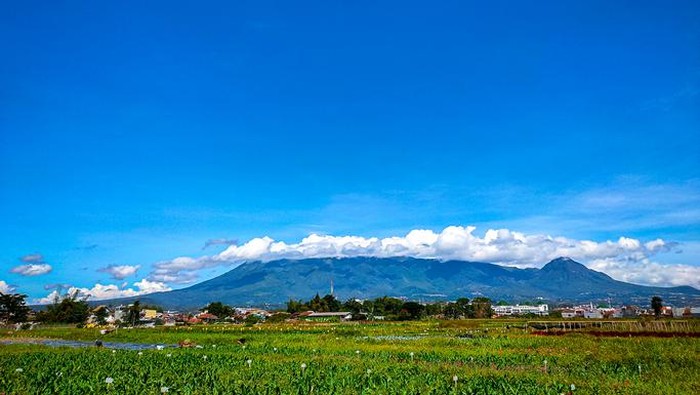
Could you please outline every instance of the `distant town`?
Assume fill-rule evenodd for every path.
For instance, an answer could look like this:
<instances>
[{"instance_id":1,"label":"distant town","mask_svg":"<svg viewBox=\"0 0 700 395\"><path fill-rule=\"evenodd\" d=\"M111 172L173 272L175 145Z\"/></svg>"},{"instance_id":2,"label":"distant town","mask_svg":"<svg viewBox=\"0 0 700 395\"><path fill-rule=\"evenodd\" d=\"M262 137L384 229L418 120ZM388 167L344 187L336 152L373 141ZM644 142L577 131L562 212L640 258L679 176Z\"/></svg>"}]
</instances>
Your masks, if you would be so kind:
<instances>
[{"instance_id":1,"label":"distant town","mask_svg":"<svg viewBox=\"0 0 700 395\"><path fill-rule=\"evenodd\" d=\"M336 322L355 321L399 321L429 319L453 320L458 319L522 317L527 318L543 318L572 320L579 319L625 319L645 317L656 318L700 318L700 307L678 307L667 305L658 297L652 298L649 306L643 307L632 305L615 306L610 303L592 303L577 305L561 305L553 307L542 301L534 303L511 304L501 301L494 303L487 297L461 298L451 302L425 303L386 296L370 300L350 299L342 303L334 295L316 296L307 301L289 300L285 309L266 309L251 307L236 307L214 302L193 311L166 310L158 306L141 304L137 301L130 304L109 305L105 304L91 305L76 295L68 295L36 312L25 305L23 294L0 294L0 325L14 324L18 328L31 328L40 323L68 323L89 327L138 327L173 326L221 323L244 324L252 325L265 322L304 321Z\"/></svg>"}]
</instances>

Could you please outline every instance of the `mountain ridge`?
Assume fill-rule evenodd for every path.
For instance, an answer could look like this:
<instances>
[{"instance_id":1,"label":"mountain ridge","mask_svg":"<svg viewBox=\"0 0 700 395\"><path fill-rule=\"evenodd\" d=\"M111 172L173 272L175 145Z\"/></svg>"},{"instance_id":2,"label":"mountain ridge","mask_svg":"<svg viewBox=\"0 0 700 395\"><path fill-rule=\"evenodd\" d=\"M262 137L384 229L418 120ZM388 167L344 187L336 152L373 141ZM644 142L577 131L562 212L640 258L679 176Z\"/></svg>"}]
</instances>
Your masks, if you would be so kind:
<instances>
[{"instance_id":1,"label":"mountain ridge","mask_svg":"<svg viewBox=\"0 0 700 395\"><path fill-rule=\"evenodd\" d=\"M356 257L352 258L335 258L283 259L265 262L255 261L246 262L219 276L185 288L165 292L99 302L125 303L138 299L146 303L160 305L167 308L197 308L213 301L239 306L281 306L290 299L307 299L317 293L324 295L330 291L330 280L334 282L335 295L342 300L351 298L368 299L387 295L415 300L453 300L459 297L487 296L494 300L505 300L515 302L536 298L556 302L566 301L579 302L611 298L619 302L645 304L652 295L660 295L668 301L700 303L700 290L688 286L667 288L637 285L615 280L606 274L595 271L569 258L556 258L539 269L522 269L488 263L453 260L444 261L405 257L391 258Z\"/></svg>"}]
</instances>

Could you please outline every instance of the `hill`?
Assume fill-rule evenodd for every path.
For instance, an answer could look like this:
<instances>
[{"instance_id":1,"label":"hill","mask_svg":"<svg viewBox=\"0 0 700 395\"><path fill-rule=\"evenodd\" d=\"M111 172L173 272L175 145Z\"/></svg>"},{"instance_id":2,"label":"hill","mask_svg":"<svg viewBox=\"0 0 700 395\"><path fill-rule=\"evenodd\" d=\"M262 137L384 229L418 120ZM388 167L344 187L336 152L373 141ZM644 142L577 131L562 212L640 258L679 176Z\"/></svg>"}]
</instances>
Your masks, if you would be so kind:
<instances>
[{"instance_id":1,"label":"hill","mask_svg":"<svg viewBox=\"0 0 700 395\"><path fill-rule=\"evenodd\" d=\"M386 295L417 300L452 300L461 297L487 296L494 300L504 300L512 302L542 298L551 302L586 302L609 298L617 302L647 305L651 296L660 295L666 301L685 304L700 301L700 291L691 287L649 287L617 281L603 273L592 270L568 258L557 258L540 269L521 269L480 262L449 261L409 258L381 258L359 257L291 260L287 259L264 262L258 261L245 263L222 275L186 288L138 297L143 302L173 308L186 308L201 307L214 300L237 306L280 306L290 299L307 299L317 293L329 294L331 279L334 284L334 294L341 300L352 298L367 299ZM125 303L135 298L120 300Z\"/></svg>"}]
</instances>

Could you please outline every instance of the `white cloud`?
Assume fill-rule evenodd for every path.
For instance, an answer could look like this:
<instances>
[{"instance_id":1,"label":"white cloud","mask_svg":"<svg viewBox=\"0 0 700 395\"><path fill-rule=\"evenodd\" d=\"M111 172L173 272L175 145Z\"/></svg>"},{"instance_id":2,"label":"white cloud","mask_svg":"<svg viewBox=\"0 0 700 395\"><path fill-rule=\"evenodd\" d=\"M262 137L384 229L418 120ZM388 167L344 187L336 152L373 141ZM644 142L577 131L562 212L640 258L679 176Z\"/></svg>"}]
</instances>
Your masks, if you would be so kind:
<instances>
[{"instance_id":1,"label":"white cloud","mask_svg":"<svg viewBox=\"0 0 700 395\"><path fill-rule=\"evenodd\" d=\"M110 274L112 278L118 280L122 280L127 277L134 275L140 267L140 265L111 265L104 268L99 269L100 272L105 272Z\"/></svg>"},{"instance_id":2,"label":"white cloud","mask_svg":"<svg viewBox=\"0 0 700 395\"><path fill-rule=\"evenodd\" d=\"M104 285L99 283L95 284L92 288L86 288L72 287L67 290L68 295L77 292L80 297L87 297L91 300L98 300L137 296L158 292L162 292L171 290L171 288L162 282L154 282L146 279L131 284L136 288L126 288L111 284ZM58 290L54 290L44 298L37 299L35 302L39 304L46 304L53 303L56 297L62 297Z\"/></svg>"},{"instance_id":3,"label":"white cloud","mask_svg":"<svg viewBox=\"0 0 700 395\"><path fill-rule=\"evenodd\" d=\"M44 260L43 255L36 253L34 254L30 254L23 256L20 260L25 263L44 263Z\"/></svg>"},{"instance_id":4,"label":"white cloud","mask_svg":"<svg viewBox=\"0 0 700 395\"><path fill-rule=\"evenodd\" d=\"M48 273L52 271L51 265L43 263L39 264L30 264L17 266L11 269L11 272L25 276L34 276L43 275Z\"/></svg>"},{"instance_id":5,"label":"white cloud","mask_svg":"<svg viewBox=\"0 0 700 395\"><path fill-rule=\"evenodd\" d=\"M551 260L561 256L570 257L621 280L650 285L691 285L700 288L700 267L680 264L666 265L651 262L650 258L660 252L675 250L678 244L658 239L644 243L636 239L621 237L617 240L600 242L537 234L529 235L507 229L489 229L481 236L475 234L476 227L449 226L438 233L423 229L413 230L403 237L398 236L383 238L352 236L328 236L312 234L299 242L290 244L267 237L255 238L241 245L233 245L216 255L197 258L181 257L156 264L148 279L154 281L185 283L194 281L199 270L220 265L233 267L247 261L336 257L411 257L444 260L456 260L479 261L519 267L540 267Z\"/></svg>"},{"instance_id":6,"label":"white cloud","mask_svg":"<svg viewBox=\"0 0 700 395\"><path fill-rule=\"evenodd\" d=\"M0 280L0 293L2 293L6 294L14 292L15 288L16 287L14 287L2 280Z\"/></svg>"}]
</instances>

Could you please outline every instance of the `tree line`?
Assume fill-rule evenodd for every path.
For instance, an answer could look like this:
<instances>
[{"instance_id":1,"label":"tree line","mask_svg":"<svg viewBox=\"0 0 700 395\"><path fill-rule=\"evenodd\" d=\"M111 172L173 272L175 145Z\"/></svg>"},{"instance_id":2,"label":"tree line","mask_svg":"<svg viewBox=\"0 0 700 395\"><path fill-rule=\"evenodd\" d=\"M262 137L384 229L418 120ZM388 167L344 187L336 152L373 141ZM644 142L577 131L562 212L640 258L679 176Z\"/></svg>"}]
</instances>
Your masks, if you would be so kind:
<instances>
[{"instance_id":1,"label":"tree line","mask_svg":"<svg viewBox=\"0 0 700 395\"><path fill-rule=\"evenodd\" d=\"M487 318L493 316L492 302L489 298L479 297L473 299L463 298L458 299L454 302L423 304L413 301L406 301L396 298L385 296L369 300L348 299L345 303L340 301L333 295L326 295L322 297L318 293L311 299L306 301L290 299L287 303L287 312L292 314L306 311L323 312L333 312L346 311L351 312L357 319L383 317L388 320L412 320L419 319L429 316L451 319L468 318Z\"/></svg>"}]
</instances>

